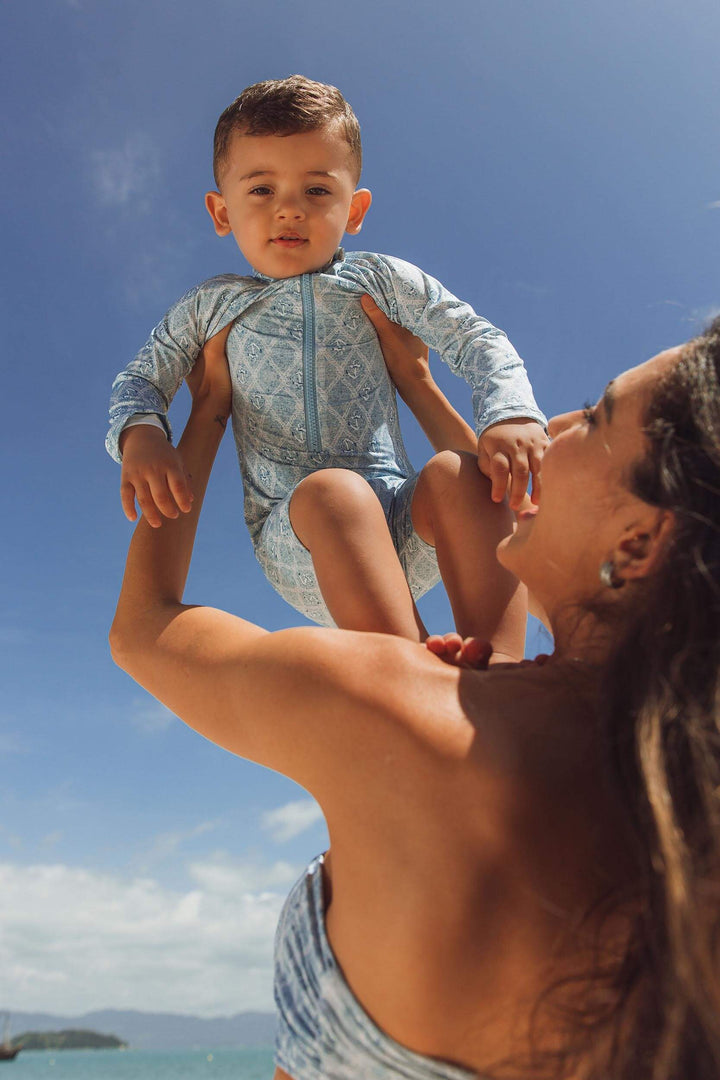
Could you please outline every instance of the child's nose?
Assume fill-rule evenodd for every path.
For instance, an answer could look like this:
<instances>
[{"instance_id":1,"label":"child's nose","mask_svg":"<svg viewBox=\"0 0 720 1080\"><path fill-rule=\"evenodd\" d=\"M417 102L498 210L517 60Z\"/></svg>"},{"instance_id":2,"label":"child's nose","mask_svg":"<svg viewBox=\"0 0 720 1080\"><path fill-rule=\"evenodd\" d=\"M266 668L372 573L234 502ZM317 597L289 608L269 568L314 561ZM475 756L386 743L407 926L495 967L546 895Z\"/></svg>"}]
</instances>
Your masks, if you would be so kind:
<instances>
[{"instance_id":1,"label":"child's nose","mask_svg":"<svg viewBox=\"0 0 720 1080\"><path fill-rule=\"evenodd\" d=\"M276 213L279 218L298 220L304 217L304 211L300 200L293 198L285 198L278 201L276 209Z\"/></svg>"}]
</instances>

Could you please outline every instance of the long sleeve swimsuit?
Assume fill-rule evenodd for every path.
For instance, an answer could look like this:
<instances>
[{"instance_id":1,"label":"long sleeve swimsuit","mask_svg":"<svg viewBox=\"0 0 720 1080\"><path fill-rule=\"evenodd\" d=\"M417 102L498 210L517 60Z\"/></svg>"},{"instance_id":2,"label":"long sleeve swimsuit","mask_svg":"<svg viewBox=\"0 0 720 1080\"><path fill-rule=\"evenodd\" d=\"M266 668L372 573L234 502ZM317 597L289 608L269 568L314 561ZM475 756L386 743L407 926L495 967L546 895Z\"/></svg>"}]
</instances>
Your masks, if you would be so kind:
<instances>
[{"instance_id":1,"label":"long sleeve swimsuit","mask_svg":"<svg viewBox=\"0 0 720 1080\"><path fill-rule=\"evenodd\" d=\"M118 439L127 419L138 413L158 413L171 437L167 416L168 405L208 339L233 322L226 348L233 386L232 421L245 495L245 518L257 557L269 581L285 599L310 619L329 626L333 624L318 587L310 555L296 537L289 520L289 501L300 480L322 468L348 468L365 478L379 499L415 600L439 579L434 552L413 530L410 509L416 479L401 438L395 394L374 329L362 310L359 297L367 292L389 318L416 333L471 387L477 432L502 420L521 416L547 423L535 402L523 363L505 334L413 265L387 255L339 250L332 263L318 271L283 279L254 276L219 275L192 289L171 308L139 353L113 383L107 450L120 462Z\"/></svg>"}]
</instances>

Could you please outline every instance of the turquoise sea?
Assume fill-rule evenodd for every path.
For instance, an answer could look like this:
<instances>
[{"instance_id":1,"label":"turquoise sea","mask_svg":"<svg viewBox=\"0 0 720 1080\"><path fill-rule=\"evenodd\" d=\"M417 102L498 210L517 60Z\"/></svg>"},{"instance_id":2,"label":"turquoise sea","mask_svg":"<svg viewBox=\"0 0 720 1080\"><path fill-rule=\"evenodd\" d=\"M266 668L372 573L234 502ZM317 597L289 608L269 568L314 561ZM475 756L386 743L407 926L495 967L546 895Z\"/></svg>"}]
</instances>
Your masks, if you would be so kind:
<instances>
[{"instance_id":1,"label":"turquoise sea","mask_svg":"<svg viewBox=\"0 0 720 1080\"><path fill-rule=\"evenodd\" d=\"M24 1051L12 1062L0 1062L0 1080L272 1080L274 1070L272 1049L180 1051L151 1051L130 1049L125 1051L111 1050Z\"/></svg>"}]
</instances>

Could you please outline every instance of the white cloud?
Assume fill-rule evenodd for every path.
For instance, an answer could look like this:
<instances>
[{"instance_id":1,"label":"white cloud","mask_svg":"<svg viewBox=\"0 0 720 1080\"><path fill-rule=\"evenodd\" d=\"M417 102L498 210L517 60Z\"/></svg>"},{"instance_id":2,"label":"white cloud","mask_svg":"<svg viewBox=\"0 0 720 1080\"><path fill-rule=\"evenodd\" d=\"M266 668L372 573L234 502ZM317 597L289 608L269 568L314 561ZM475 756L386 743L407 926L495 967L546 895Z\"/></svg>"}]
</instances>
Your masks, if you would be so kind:
<instances>
[{"instance_id":1,"label":"white cloud","mask_svg":"<svg viewBox=\"0 0 720 1080\"><path fill-rule=\"evenodd\" d=\"M190 829L162 833L154 837L139 863L143 871L175 854L179 848L197 838L218 828L220 821L202 822Z\"/></svg>"},{"instance_id":2,"label":"white cloud","mask_svg":"<svg viewBox=\"0 0 720 1080\"><path fill-rule=\"evenodd\" d=\"M250 862L234 862L220 855L212 859L191 863L188 869L193 880L204 889L213 894L231 898L240 894L265 893L270 890L288 891L300 873L297 866L281 860L269 865L262 865Z\"/></svg>"},{"instance_id":3,"label":"white cloud","mask_svg":"<svg viewBox=\"0 0 720 1080\"><path fill-rule=\"evenodd\" d=\"M167 708L159 702L149 697L133 700L132 711L130 715L130 720L134 727L146 734L152 735L164 732L177 720L176 716Z\"/></svg>"},{"instance_id":4,"label":"white cloud","mask_svg":"<svg viewBox=\"0 0 720 1080\"><path fill-rule=\"evenodd\" d=\"M90 152L90 178L95 197L100 205L106 207L131 207L142 212L147 212L149 208L149 196L157 184L161 172L159 151L148 136L138 133L128 136L120 146Z\"/></svg>"},{"instance_id":5,"label":"white cloud","mask_svg":"<svg viewBox=\"0 0 720 1080\"><path fill-rule=\"evenodd\" d=\"M688 322L694 325L698 330L702 330L720 314L720 307L716 305L709 305L709 306L692 309L684 321Z\"/></svg>"},{"instance_id":6,"label":"white cloud","mask_svg":"<svg viewBox=\"0 0 720 1080\"><path fill-rule=\"evenodd\" d=\"M26 866L0 863L0 969L3 973L3 993L16 1010L77 1014L97 1008L113 1007L190 1013L205 1016L227 1015L243 1010L272 1010L272 944L280 907L300 868L282 862L267 866L218 858L191 864L189 888L181 890L166 889L151 877L128 878L57 864Z\"/></svg>"},{"instance_id":7,"label":"white cloud","mask_svg":"<svg viewBox=\"0 0 720 1080\"><path fill-rule=\"evenodd\" d=\"M720 200L710 202L707 206L708 209L720 209Z\"/></svg>"},{"instance_id":8,"label":"white cloud","mask_svg":"<svg viewBox=\"0 0 720 1080\"><path fill-rule=\"evenodd\" d=\"M41 841L42 846L49 848L54 847L65 839L65 833L61 830L54 830L44 836Z\"/></svg>"},{"instance_id":9,"label":"white cloud","mask_svg":"<svg viewBox=\"0 0 720 1080\"><path fill-rule=\"evenodd\" d=\"M308 798L290 802L270 811L263 813L261 820L262 828L270 834L272 840L277 843L284 843L294 838L315 824L323 820L323 814L318 804L312 799Z\"/></svg>"}]
</instances>

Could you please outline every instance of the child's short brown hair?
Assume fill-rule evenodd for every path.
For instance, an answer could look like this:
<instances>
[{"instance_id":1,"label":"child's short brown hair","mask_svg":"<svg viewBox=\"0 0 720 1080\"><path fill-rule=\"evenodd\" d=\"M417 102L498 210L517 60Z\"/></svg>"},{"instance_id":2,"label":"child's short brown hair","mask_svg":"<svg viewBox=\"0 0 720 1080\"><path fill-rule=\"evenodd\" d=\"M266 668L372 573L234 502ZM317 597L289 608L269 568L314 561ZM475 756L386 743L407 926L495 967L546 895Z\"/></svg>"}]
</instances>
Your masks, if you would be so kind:
<instances>
[{"instance_id":1,"label":"child's short brown hair","mask_svg":"<svg viewBox=\"0 0 720 1080\"><path fill-rule=\"evenodd\" d=\"M263 81L247 87L233 103L226 108L219 118L214 135L213 168L215 182L218 186L232 132L250 135L287 135L316 130L330 123L339 122L350 150L357 172L356 180L359 179L362 161L360 127L354 112L336 87L316 82L299 75L293 75L284 79Z\"/></svg>"}]
</instances>

